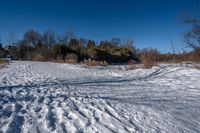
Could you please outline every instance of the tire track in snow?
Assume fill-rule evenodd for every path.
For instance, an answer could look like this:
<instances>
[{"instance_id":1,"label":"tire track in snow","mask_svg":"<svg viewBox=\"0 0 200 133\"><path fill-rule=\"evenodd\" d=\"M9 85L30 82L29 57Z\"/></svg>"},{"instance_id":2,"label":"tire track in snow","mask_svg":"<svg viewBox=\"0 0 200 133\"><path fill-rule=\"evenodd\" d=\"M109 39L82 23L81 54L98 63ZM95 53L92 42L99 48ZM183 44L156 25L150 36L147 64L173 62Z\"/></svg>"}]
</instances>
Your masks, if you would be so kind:
<instances>
[{"instance_id":1,"label":"tire track in snow","mask_svg":"<svg viewBox=\"0 0 200 133\"><path fill-rule=\"evenodd\" d=\"M2 84L0 88L0 103L2 103L2 107L0 107L0 115L6 116L5 112L8 112L7 117L3 118L0 118L0 126L3 132L9 132L13 131L20 132L36 131L41 132L117 132L141 132L145 131L160 132L172 131L174 132L189 131L193 132L198 131L197 127L192 127L195 129L191 129L187 126L183 127L181 123L175 123L174 119L170 111L167 111L162 115L160 108L155 108L157 103L158 103L157 107L163 107L158 104L161 103L165 103L167 108L168 109L173 106L162 99L154 99L159 98L164 95L161 90L154 90L154 86L160 88L158 84L149 82L157 79L164 78L168 75L181 70L180 68L171 70L166 67L161 67L152 71L147 74L142 74L139 76L130 76L129 78L121 77L114 77L110 79L102 80L102 77L98 77L94 79L88 79L84 80L84 74L80 79L77 77L78 82L72 82L76 79L71 80L67 78L67 81L55 76L54 74L50 72L58 64L44 65L48 68L42 68L44 64L36 62L16 62L4 71L8 71L3 76ZM64 73L64 67L61 71L59 66L57 72L62 71L63 75L68 73ZM181 120L179 115L178 114L176 120L183 121L186 119ZM167 86L161 86L163 90L167 90ZM146 102L153 107L146 106L144 102ZM9 104L12 107L9 115ZM171 96L169 97L170 101L174 101ZM131 95L132 93L134 95L126 99L126 97ZM106 93L101 96L101 91ZM194 100L198 100L197 98L193 96ZM181 87L186 88L187 84ZM136 94L140 96L140 97L133 96ZM200 124L197 120L196 125ZM94 90L92 86L97 87ZM118 100L122 101L125 100L124 102L119 102ZM145 86L149 83L149 87ZM16 83L15 77L18 81ZM15 78L11 78L12 75ZM18 103L24 103L19 105ZM18 123L15 121L21 121ZM179 124L174 126L173 124Z\"/></svg>"}]
</instances>

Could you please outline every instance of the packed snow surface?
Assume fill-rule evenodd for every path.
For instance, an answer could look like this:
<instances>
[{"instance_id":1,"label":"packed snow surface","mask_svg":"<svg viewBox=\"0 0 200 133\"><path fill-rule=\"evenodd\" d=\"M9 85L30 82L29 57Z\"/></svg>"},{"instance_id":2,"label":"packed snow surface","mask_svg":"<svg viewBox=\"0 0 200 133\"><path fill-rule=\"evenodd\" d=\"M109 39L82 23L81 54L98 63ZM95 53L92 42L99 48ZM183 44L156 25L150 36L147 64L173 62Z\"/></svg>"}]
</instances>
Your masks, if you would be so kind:
<instances>
[{"instance_id":1,"label":"packed snow surface","mask_svg":"<svg viewBox=\"0 0 200 133\"><path fill-rule=\"evenodd\" d=\"M162 132L173 133L196 133L200 132L200 71L191 66L163 65L158 66L151 69L147 69L125 70L124 66L95 67L91 68L86 68L80 65L75 65L43 62L12 62L5 68L0 69L0 133L57 133L111 133L124 133L128 132L133 133L141 132L156 133Z\"/></svg>"}]
</instances>

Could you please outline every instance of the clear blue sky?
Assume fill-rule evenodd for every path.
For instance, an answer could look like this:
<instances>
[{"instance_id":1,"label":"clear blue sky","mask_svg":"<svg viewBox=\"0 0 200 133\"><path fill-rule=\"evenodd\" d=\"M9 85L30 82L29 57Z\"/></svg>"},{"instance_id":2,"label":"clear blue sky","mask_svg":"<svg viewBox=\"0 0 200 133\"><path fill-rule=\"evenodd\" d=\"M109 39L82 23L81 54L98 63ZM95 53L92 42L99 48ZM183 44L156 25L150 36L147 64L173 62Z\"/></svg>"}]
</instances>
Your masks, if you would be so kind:
<instances>
[{"instance_id":1,"label":"clear blue sky","mask_svg":"<svg viewBox=\"0 0 200 133\"><path fill-rule=\"evenodd\" d=\"M181 14L192 14L197 11L196 0L0 0L0 34L4 39L9 32L15 32L20 40L25 30L34 29L41 32L50 29L61 35L66 29L73 29L78 37L92 38L97 41L102 40L110 39L114 37L125 38L130 38L134 40L135 46L140 48L149 47L155 47L164 52L169 51L170 49L169 36L173 39L178 47L181 47L181 42L179 42L182 34L187 28L187 26L181 22Z\"/></svg>"}]
</instances>

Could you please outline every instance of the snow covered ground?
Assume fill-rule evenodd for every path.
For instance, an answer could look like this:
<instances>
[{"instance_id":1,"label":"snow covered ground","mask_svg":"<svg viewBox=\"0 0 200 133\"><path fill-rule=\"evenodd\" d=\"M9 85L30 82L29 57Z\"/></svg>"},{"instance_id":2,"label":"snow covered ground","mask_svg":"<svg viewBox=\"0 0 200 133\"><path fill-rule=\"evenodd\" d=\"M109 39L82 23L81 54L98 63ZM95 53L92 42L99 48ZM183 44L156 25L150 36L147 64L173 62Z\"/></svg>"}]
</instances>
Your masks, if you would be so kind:
<instances>
[{"instance_id":1,"label":"snow covered ground","mask_svg":"<svg viewBox=\"0 0 200 133\"><path fill-rule=\"evenodd\" d=\"M97 68L85 68L79 65L59 64L53 63L31 62L13 62L6 68L0 69L0 133L38 133L56 132L63 133L105 133L148 132L152 133L156 132L181 133L196 133L200 132L200 71L192 67L167 65L163 65L145 70L141 69L124 71L124 69L118 69L113 66L106 68L99 67Z\"/></svg>"}]
</instances>

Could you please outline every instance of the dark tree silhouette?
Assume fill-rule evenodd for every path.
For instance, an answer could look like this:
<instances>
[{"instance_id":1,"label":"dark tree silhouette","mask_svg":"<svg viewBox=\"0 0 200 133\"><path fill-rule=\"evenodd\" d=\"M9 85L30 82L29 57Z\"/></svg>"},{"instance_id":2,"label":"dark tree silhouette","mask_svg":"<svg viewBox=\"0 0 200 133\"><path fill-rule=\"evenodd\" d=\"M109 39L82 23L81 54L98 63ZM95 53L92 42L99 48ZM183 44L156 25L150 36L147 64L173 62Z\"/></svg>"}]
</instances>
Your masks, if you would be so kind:
<instances>
[{"instance_id":1,"label":"dark tree silhouette","mask_svg":"<svg viewBox=\"0 0 200 133\"><path fill-rule=\"evenodd\" d=\"M24 40L23 38L24 42L25 42L30 46L37 47L37 46L41 41L42 37L39 32L32 30L27 31L24 35Z\"/></svg>"},{"instance_id":2,"label":"dark tree silhouette","mask_svg":"<svg viewBox=\"0 0 200 133\"><path fill-rule=\"evenodd\" d=\"M44 33L42 37L42 44L43 44L49 48L56 43L56 37L54 32L50 30L49 30L45 32Z\"/></svg>"}]
</instances>

